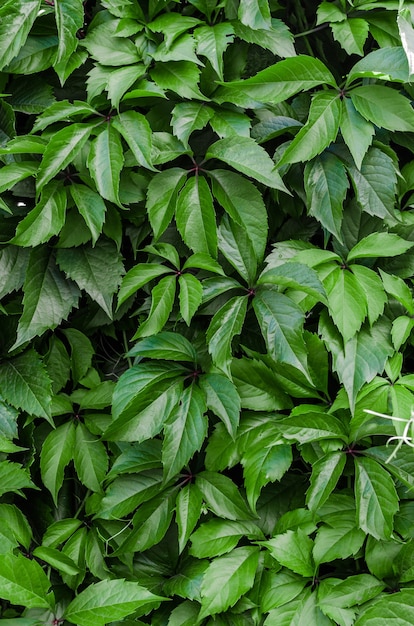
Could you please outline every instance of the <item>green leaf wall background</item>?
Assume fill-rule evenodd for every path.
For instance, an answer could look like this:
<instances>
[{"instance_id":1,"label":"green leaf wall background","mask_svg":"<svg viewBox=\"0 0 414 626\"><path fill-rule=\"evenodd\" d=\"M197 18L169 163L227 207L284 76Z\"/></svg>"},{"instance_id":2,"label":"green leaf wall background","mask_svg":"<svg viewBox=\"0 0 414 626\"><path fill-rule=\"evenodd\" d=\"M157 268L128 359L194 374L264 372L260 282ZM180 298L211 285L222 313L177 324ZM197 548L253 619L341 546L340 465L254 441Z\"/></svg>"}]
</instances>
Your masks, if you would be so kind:
<instances>
[{"instance_id":1,"label":"green leaf wall background","mask_svg":"<svg viewBox=\"0 0 414 626\"><path fill-rule=\"evenodd\" d=\"M405 626L414 621L414 473L413 438L414 118L414 11L410 2L242 0L0 0L0 624L9 625L304 626Z\"/></svg>"}]
</instances>

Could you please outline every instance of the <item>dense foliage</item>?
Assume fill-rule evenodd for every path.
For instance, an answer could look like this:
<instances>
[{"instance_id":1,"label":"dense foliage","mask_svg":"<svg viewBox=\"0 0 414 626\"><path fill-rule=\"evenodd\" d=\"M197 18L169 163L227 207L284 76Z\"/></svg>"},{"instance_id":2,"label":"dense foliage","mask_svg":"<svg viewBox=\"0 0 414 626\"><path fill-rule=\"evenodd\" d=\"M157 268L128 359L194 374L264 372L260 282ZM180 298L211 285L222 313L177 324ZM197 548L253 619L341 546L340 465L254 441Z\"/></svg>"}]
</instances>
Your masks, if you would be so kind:
<instances>
[{"instance_id":1,"label":"dense foliage","mask_svg":"<svg viewBox=\"0 0 414 626\"><path fill-rule=\"evenodd\" d=\"M414 277L414 90L409 81L414 72L414 3L389 1L235 0L0 0L0 316L0 624L22 626L52 625L257 626L406 626L414 624L414 458L412 449Z\"/></svg>"}]
</instances>

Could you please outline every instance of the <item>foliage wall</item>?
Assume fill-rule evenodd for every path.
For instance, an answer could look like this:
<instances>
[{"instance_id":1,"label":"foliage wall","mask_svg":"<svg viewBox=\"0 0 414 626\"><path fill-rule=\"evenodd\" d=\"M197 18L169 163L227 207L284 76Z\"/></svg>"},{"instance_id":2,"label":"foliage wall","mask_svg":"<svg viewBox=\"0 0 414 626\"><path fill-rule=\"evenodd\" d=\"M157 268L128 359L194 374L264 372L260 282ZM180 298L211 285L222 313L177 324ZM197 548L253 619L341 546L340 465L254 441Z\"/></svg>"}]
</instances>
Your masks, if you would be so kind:
<instances>
[{"instance_id":1,"label":"foliage wall","mask_svg":"<svg viewBox=\"0 0 414 626\"><path fill-rule=\"evenodd\" d=\"M0 326L0 624L7 626L67 625L240 626L406 626L414 623L414 458L412 450L414 277L414 91L409 79L414 73L414 3L389 1L207 0L1 0L0 5Z\"/></svg>"}]
</instances>

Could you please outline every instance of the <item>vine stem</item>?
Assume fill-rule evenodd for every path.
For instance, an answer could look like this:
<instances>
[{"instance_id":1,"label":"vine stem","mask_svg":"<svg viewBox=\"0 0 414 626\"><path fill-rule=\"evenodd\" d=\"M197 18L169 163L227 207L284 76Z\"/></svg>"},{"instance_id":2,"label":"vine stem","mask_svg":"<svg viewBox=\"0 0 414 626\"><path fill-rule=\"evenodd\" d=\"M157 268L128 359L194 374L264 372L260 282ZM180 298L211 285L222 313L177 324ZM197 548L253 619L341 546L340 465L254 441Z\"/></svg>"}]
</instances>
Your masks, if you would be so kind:
<instances>
[{"instance_id":1,"label":"vine stem","mask_svg":"<svg viewBox=\"0 0 414 626\"><path fill-rule=\"evenodd\" d=\"M324 23L313 28L293 35L295 39L302 37L304 37L324 29L328 27L330 23Z\"/></svg>"}]
</instances>

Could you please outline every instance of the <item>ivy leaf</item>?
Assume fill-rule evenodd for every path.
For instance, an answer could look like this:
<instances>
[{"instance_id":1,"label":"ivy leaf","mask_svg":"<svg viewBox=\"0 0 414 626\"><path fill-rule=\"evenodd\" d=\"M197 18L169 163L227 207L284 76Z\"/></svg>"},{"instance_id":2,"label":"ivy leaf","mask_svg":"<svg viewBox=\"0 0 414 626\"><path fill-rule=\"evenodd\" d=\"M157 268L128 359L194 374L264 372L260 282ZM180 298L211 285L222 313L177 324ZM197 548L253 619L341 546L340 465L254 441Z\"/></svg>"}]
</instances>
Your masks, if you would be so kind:
<instances>
[{"instance_id":1,"label":"ivy leaf","mask_svg":"<svg viewBox=\"0 0 414 626\"><path fill-rule=\"evenodd\" d=\"M385 595L373 604L369 604L358 617L354 626L367 626L384 625L392 619L397 619L399 626L410 626L414 618L414 604L411 589L404 589L392 595Z\"/></svg>"},{"instance_id":2,"label":"ivy leaf","mask_svg":"<svg viewBox=\"0 0 414 626\"><path fill-rule=\"evenodd\" d=\"M341 102L336 92L329 91L327 92L319 93L313 97L307 122L299 131L291 143L284 152L282 158L278 163L278 167L290 163L294 163L308 161L319 154L335 140L339 129L341 114Z\"/></svg>"},{"instance_id":3,"label":"ivy leaf","mask_svg":"<svg viewBox=\"0 0 414 626\"><path fill-rule=\"evenodd\" d=\"M349 185L344 165L334 154L326 152L305 164L305 187L309 214L316 218L322 225L339 240L341 240L340 230L342 221L343 205Z\"/></svg>"},{"instance_id":4,"label":"ivy leaf","mask_svg":"<svg viewBox=\"0 0 414 626\"><path fill-rule=\"evenodd\" d=\"M1 597L15 604L21 605L27 608L46 608L50 609L53 602L53 597L49 592L51 584L49 579L39 564L34 560L30 560L26 558L21 554L15 555L11 553L0 555L0 593Z\"/></svg>"},{"instance_id":5,"label":"ivy leaf","mask_svg":"<svg viewBox=\"0 0 414 626\"><path fill-rule=\"evenodd\" d=\"M151 151L152 145L151 128L145 117L141 114L135 111L126 111L113 118L108 126L112 126L122 135L133 154L139 165L153 171L157 171L152 164L151 159ZM110 157L114 158L113 148L110 144Z\"/></svg>"},{"instance_id":6,"label":"ivy leaf","mask_svg":"<svg viewBox=\"0 0 414 626\"><path fill-rule=\"evenodd\" d=\"M189 461L195 452L200 449L207 434L208 421L205 413L207 408L204 395L199 387L193 384L183 390L179 403L167 418L164 428L164 437L162 453L162 458L166 483L175 476Z\"/></svg>"},{"instance_id":7,"label":"ivy leaf","mask_svg":"<svg viewBox=\"0 0 414 626\"><path fill-rule=\"evenodd\" d=\"M166 598L155 595L137 583L126 581L122 579L104 580L90 585L75 597L65 610L65 619L78 626L103 626L109 622L121 620L128 615L139 610L145 612L158 607L161 601Z\"/></svg>"},{"instance_id":8,"label":"ivy leaf","mask_svg":"<svg viewBox=\"0 0 414 626\"><path fill-rule=\"evenodd\" d=\"M119 132L113 124L108 122L104 128L92 142L88 159L88 167L91 175L96 185L97 190L102 197L121 207L119 196L120 175L124 162L124 155Z\"/></svg>"},{"instance_id":9,"label":"ivy leaf","mask_svg":"<svg viewBox=\"0 0 414 626\"><path fill-rule=\"evenodd\" d=\"M198 280L191 274L185 273L180 275L178 280L180 289L179 295L180 313L187 325L190 326L193 317L202 302L203 296L203 287L199 280Z\"/></svg>"},{"instance_id":10,"label":"ivy leaf","mask_svg":"<svg viewBox=\"0 0 414 626\"><path fill-rule=\"evenodd\" d=\"M5 460L1 460L0 463L0 496L6 493L14 492L19 494L21 489L26 488L32 488L36 489L36 487L30 478L29 474L20 464Z\"/></svg>"},{"instance_id":11,"label":"ivy leaf","mask_svg":"<svg viewBox=\"0 0 414 626\"><path fill-rule=\"evenodd\" d=\"M357 111L367 120L379 127L385 128L392 131L403 131L414 132L414 112L409 100L404 96L392 88L380 85L374 84L373 85L356 87L350 91L350 96ZM381 105L377 106L380 101Z\"/></svg>"},{"instance_id":12,"label":"ivy leaf","mask_svg":"<svg viewBox=\"0 0 414 626\"><path fill-rule=\"evenodd\" d=\"M256 570L258 565L259 553L258 548L251 546L237 548L227 555L214 559L211 563L204 576L201 588L201 607L199 619L225 611L231 606L253 586Z\"/></svg>"},{"instance_id":13,"label":"ivy leaf","mask_svg":"<svg viewBox=\"0 0 414 626\"><path fill-rule=\"evenodd\" d=\"M40 201L17 226L16 234L10 242L16 245L34 247L49 240L53 236L58 234L64 225L67 200L66 192L61 183L54 181L43 187Z\"/></svg>"},{"instance_id":14,"label":"ivy leaf","mask_svg":"<svg viewBox=\"0 0 414 626\"><path fill-rule=\"evenodd\" d=\"M214 258L217 256L217 235L215 214L210 190L204 177L197 175L188 179L178 196L175 215L178 230L181 235L183 240L194 252L205 253Z\"/></svg>"},{"instance_id":15,"label":"ivy leaf","mask_svg":"<svg viewBox=\"0 0 414 626\"><path fill-rule=\"evenodd\" d=\"M112 318L112 302L113 296L121 282L121 277L124 271L120 255L117 251L114 243L107 240L101 240L93 247L86 245L75 248L61 249L57 251L57 262L62 271L77 284L79 288L85 290L93 300L97 302L109 317Z\"/></svg>"},{"instance_id":16,"label":"ivy leaf","mask_svg":"<svg viewBox=\"0 0 414 626\"><path fill-rule=\"evenodd\" d=\"M128 352L128 356L135 356L150 357L156 359L163 359L196 363L197 359L197 355L195 350L191 343L184 337L176 333L164 331L154 336L143 339L139 342Z\"/></svg>"},{"instance_id":17,"label":"ivy leaf","mask_svg":"<svg viewBox=\"0 0 414 626\"><path fill-rule=\"evenodd\" d=\"M223 55L229 44L233 42L234 34L233 26L229 23L223 22L208 26L203 26L198 28L193 32L197 42L197 54L206 57L210 62L220 80L223 80Z\"/></svg>"},{"instance_id":18,"label":"ivy leaf","mask_svg":"<svg viewBox=\"0 0 414 626\"><path fill-rule=\"evenodd\" d=\"M307 577L313 577L315 568L312 557L313 542L300 528L294 531L289 530L282 534L276 536L269 540L261 543L269 550L271 555L282 565L297 573Z\"/></svg>"},{"instance_id":19,"label":"ivy leaf","mask_svg":"<svg viewBox=\"0 0 414 626\"><path fill-rule=\"evenodd\" d=\"M397 256L404 253L412 247L414 243L403 239L397 235L392 233L372 233L363 238L352 248L348 254L347 259L348 262L357 258L376 258L380 257Z\"/></svg>"},{"instance_id":20,"label":"ivy leaf","mask_svg":"<svg viewBox=\"0 0 414 626\"><path fill-rule=\"evenodd\" d=\"M36 185L38 192L59 172L67 167L87 142L92 131L96 127L96 123L78 123L69 125L65 127L53 134L46 148L37 174Z\"/></svg>"},{"instance_id":21,"label":"ivy leaf","mask_svg":"<svg viewBox=\"0 0 414 626\"><path fill-rule=\"evenodd\" d=\"M118 308L132 295L139 289L154 279L167 273L171 273L173 271L164 265L153 263L141 263L136 265L130 270L126 274L123 279L121 285L118 295Z\"/></svg>"},{"instance_id":22,"label":"ivy leaf","mask_svg":"<svg viewBox=\"0 0 414 626\"><path fill-rule=\"evenodd\" d=\"M89 229L92 237L93 244L95 244L102 231L105 220L106 206L104 201L98 193L85 185L72 182L69 188L71 195L80 214L84 218L85 222Z\"/></svg>"},{"instance_id":23,"label":"ivy leaf","mask_svg":"<svg viewBox=\"0 0 414 626\"><path fill-rule=\"evenodd\" d=\"M281 293L262 288L257 291L253 302L253 306L270 355L276 362L287 363L298 369L308 378L307 359L307 352L303 337L304 313L292 299Z\"/></svg>"},{"instance_id":24,"label":"ivy leaf","mask_svg":"<svg viewBox=\"0 0 414 626\"><path fill-rule=\"evenodd\" d=\"M28 35L37 16L41 4L40 0L19 0L16 2L8 2L4 3L0 11L0 39L1 43L0 52L0 56L1 60L0 65L1 70L8 65L13 58L16 57L22 47L25 43Z\"/></svg>"},{"instance_id":25,"label":"ivy leaf","mask_svg":"<svg viewBox=\"0 0 414 626\"><path fill-rule=\"evenodd\" d=\"M256 510L256 504L263 487L270 482L280 481L283 476L288 470L292 462L292 449L290 445L284 445L279 441L275 440L273 434L268 437L264 434L258 441L249 446L243 455L241 461L243 468L244 479L246 490L247 499L252 510Z\"/></svg>"},{"instance_id":26,"label":"ivy leaf","mask_svg":"<svg viewBox=\"0 0 414 626\"><path fill-rule=\"evenodd\" d=\"M33 250L30 256L29 265L23 289L24 293L23 304L23 313L19 321L16 341L13 345L13 349L29 341L34 337L41 334L48 329L53 329L70 314L72 307L77 306L79 291L75 285L64 278L57 268L53 257L46 248L38 247Z\"/></svg>"},{"instance_id":27,"label":"ivy leaf","mask_svg":"<svg viewBox=\"0 0 414 626\"><path fill-rule=\"evenodd\" d=\"M150 72L151 77L156 84L163 89L172 91L182 97L191 100L206 100L205 96L200 92L198 86L200 71L195 64L189 61L168 61L155 65Z\"/></svg>"},{"instance_id":28,"label":"ivy leaf","mask_svg":"<svg viewBox=\"0 0 414 626\"><path fill-rule=\"evenodd\" d=\"M221 419L230 435L235 438L236 433L239 422L241 405L240 398L234 385L228 378L219 374L211 373L200 376L199 383L205 394L207 406L211 411Z\"/></svg>"},{"instance_id":29,"label":"ivy leaf","mask_svg":"<svg viewBox=\"0 0 414 626\"><path fill-rule=\"evenodd\" d=\"M78 30L82 28L84 21L84 9L82 0L55 0L55 10L56 22L59 38L59 42L55 65L68 59L72 53L76 50L78 42L76 35Z\"/></svg>"},{"instance_id":30,"label":"ivy leaf","mask_svg":"<svg viewBox=\"0 0 414 626\"><path fill-rule=\"evenodd\" d=\"M155 175L151 180L148 186L147 193L147 207L148 215L154 234L155 240L158 240L170 223L174 215L178 194L184 183L186 176L186 170L179 168L169 168Z\"/></svg>"},{"instance_id":31,"label":"ivy leaf","mask_svg":"<svg viewBox=\"0 0 414 626\"><path fill-rule=\"evenodd\" d=\"M208 328L206 336L209 353L211 354L214 364L230 377L230 364L232 359L231 346L233 338L240 333L243 325L247 309L247 298L244 296L237 296L232 298L215 313Z\"/></svg>"},{"instance_id":32,"label":"ivy leaf","mask_svg":"<svg viewBox=\"0 0 414 626\"><path fill-rule=\"evenodd\" d=\"M319 459L314 463L312 468L311 483L306 495L306 503L309 509L316 511L322 506L335 488L344 468L346 460L346 455L342 451L329 453Z\"/></svg>"},{"instance_id":33,"label":"ivy leaf","mask_svg":"<svg viewBox=\"0 0 414 626\"><path fill-rule=\"evenodd\" d=\"M86 428L84 424L80 423L77 426L73 453L74 465L79 478L84 485L90 490L97 492L103 491L101 486L106 474L108 467L108 456L104 444Z\"/></svg>"},{"instance_id":34,"label":"ivy leaf","mask_svg":"<svg viewBox=\"0 0 414 626\"><path fill-rule=\"evenodd\" d=\"M356 476L355 481L355 494L357 510L357 517L360 528L378 540L385 540L390 539L393 531L393 518L399 507L397 493L391 476L381 465L371 458L362 457L355 459Z\"/></svg>"},{"instance_id":35,"label":"ivy leaf","mask_svg":"<svg viewBox=\"0 0 414 626\"><path fill-rule=\"evenodd\" d=\"M223 161L235 169L248 176L272 188L281 190L289 193L284 184L279 174L275 169L274 163L270 157L264 149L256 143L254 139L247 137L227 137L219 140L211 145L206 154L206 160L213 159L217 159Z\"/></svg>"},{"instance_id":36,"label":"ivy leaf","mask_svg":"<svg viewBox=\"0 0 414 626\"><path fill-rule=\"evenodd\" d=\"M116 478L108 488L104 497L100 502L95 513L96 517L100 519L111 520L127 516L141 504L151 499L160 492L163 480L161 471L157 470L151 470Z\"/></svg>"},{"instance_id":37,"label":"ivy leaf","mask_svg":"<svg viewBox=\"0 0 414 626\"><path fill-rule=\"evenodd\" d=\"M3 361L0 365L0 391L3 397L10 405L23 410L32 415L46 418L50 417L51 391L51 382L48 376L45 368L38 354L34 350L30 349L23 353L8 360Z\"/></svg>"},{"instance_id":38,"label":"ivy leaf","mask_svg":"<svg viewBox=\"0 0 414 626\"><path fill-rule=\"evenodd\" d=\"M394 164L390 156L376 147L369 149L363 160L360 170L350 166L348 168L356 195L358 202L364 211L369 214L384 219L393 217L394 213L395 197L397 179Z\"/></svg>"},{"instance_id":39,"label":"ivy leaf","mask_svg":"<svg viewBox=\"0 0 414 626\"><path fill-rule=\"evenodd\" d=\"M174 135L187 147L189 138L193 131L203 129L208 123L214 113L214 110L203 103L193 102L184 102L176 105L173 110L171 123Z\"/></svg>"},{"instance_id":40,"label":"ivy leaf","mask_svg":"<svg viewBox=\"0 0 414 626\"><path fill-rule=\"evenodd\" d=\"M338 42L348 55L357 54L361 56L364 54L363 47L368 36L369 32L369 24L367 20L360 18L349 18L337 23L332 23L331 28L334 39Z\"/></svg>"},{"instance_id":41,"label":"ivy leaf","mask_svg":"<svg viewBox=\"0 0 414 626\"><path fill-rule=\"evenodd\" d=\"M43 444L40 457L40 466L43 483L51 493L56 507L57 503L58 494L62 486L64 477L64 471L66 467L72 459L75 445L75 426L73 421L69 421L49 433Z\"/></svg>"},{"instance_id":42,"label":"ivy leaf","mask_svg":"<svg viewBox=\"0 0 414 626\"><path fill-rule=\"evenodd\" d=\"M248 508L240 494L238 489L231 479L216 472L203 471L196 475L196 484L202 495L208 508L210 508L213 513L219 517L236 521L241 520L248 520L254 517L252 513Z\"/></svg>"},{"instance_id":43,"label":"ivy leaf","mask_svg":"<svg viewBox=\"0 0 414 626\"><path fill-rule=\"evenodd\" d=\"M197 487L193 484L188 484L181 488L177 496L176 503L176 520L178 528L178 532L179 552L182 553L187 543L189 538L201 515L203 499L201 494Z\"/></svg>"},{"instance_id":44,"label":"ivy leaf","mask_svg":"<svg viewBox=\"0 0 414 626\"><path fill-rule=\"evenodd\" d=\"M357 168L361 169L362 162L372 142L375 131L374 126L363 117L356 109L350 97L345 97L342 101L342 111L340 125L340 130L344 140L351 153Z\"/></svg>"},{"instance_id":45,"label":"ivy leaf","mask_svg":"<svg viewBox=\"0 0 414 626\"><path fill-rule=\"evenodd\" d=\"M326 290L329 307L329 312L334 322L338 328L343 338L345 344L358 332L367 314L367 302L365 293L353 273L338 266L328 275L324 282L324 286Z\"/></svg>"},{"instance_id":46,"label":"ivy leaf","mask_svg":"<svg viewBox=\"0 0 414 626\"><path fill-rule=\"evenodd\" d=\"M143 337L147 337L161 331L167 322L173 307L176 290L176 276L166 276L160 280L158 284L153 288L151 294L152 298L151 303L151 308L148 317L139 327L133 338L133 340Z\"/></svg>"}]
</instances>

